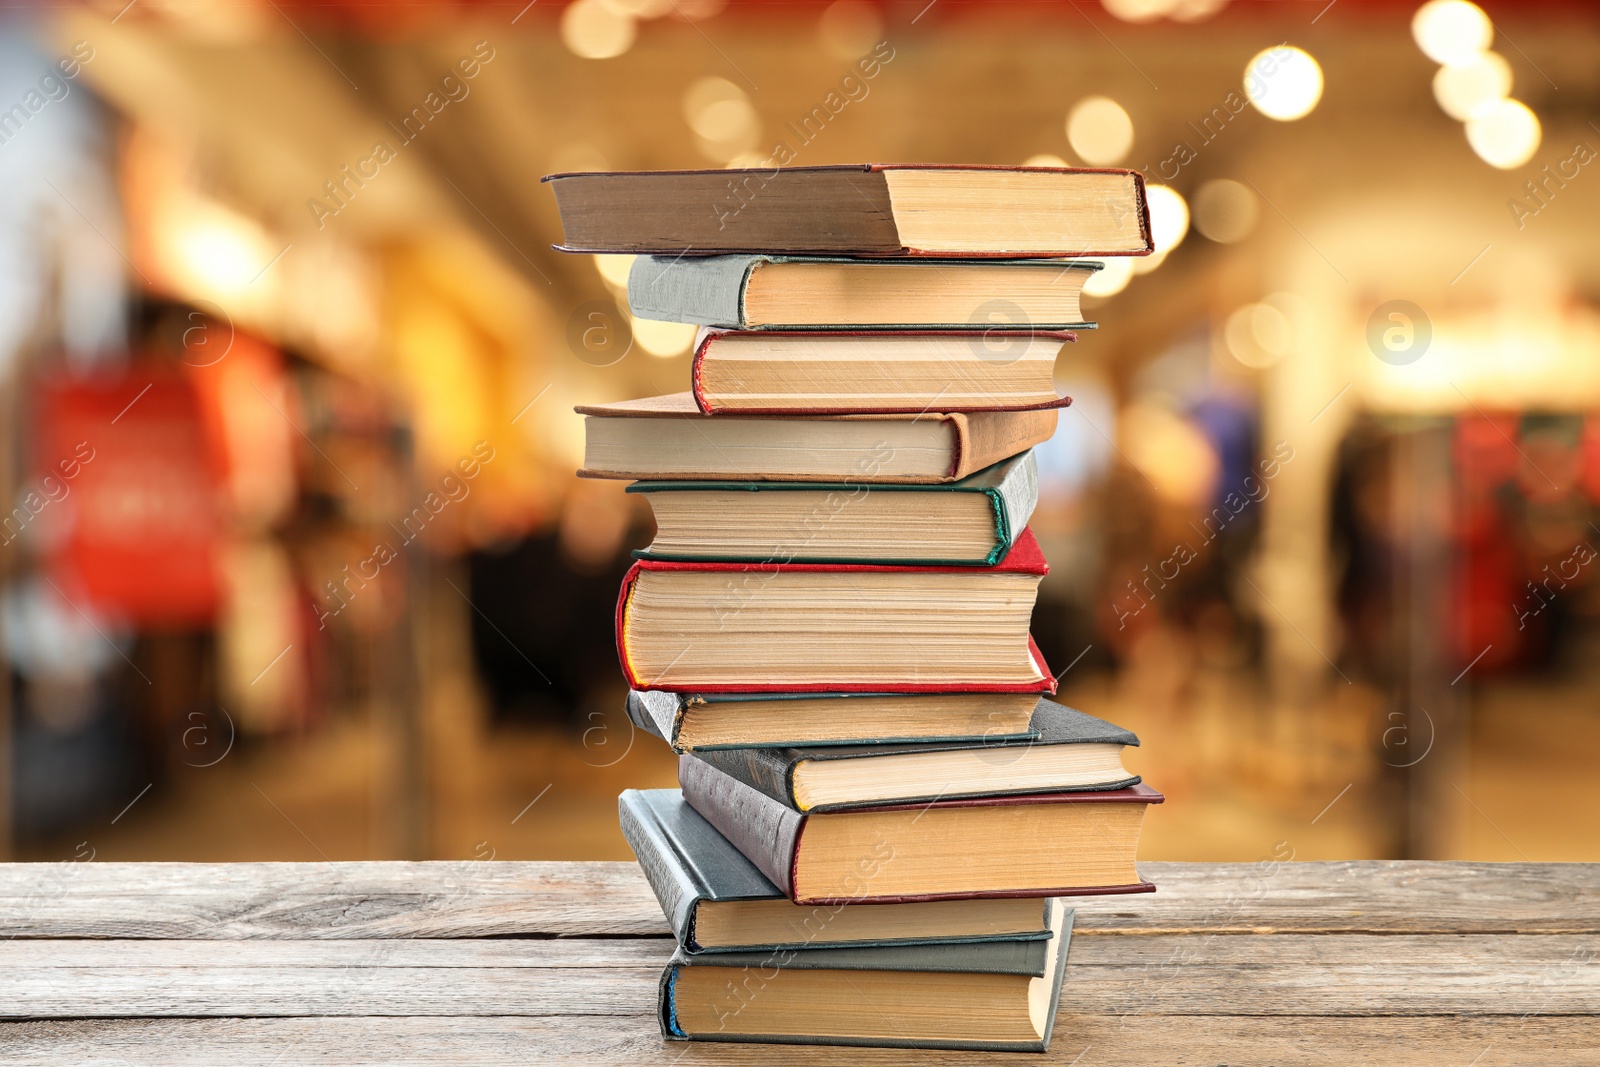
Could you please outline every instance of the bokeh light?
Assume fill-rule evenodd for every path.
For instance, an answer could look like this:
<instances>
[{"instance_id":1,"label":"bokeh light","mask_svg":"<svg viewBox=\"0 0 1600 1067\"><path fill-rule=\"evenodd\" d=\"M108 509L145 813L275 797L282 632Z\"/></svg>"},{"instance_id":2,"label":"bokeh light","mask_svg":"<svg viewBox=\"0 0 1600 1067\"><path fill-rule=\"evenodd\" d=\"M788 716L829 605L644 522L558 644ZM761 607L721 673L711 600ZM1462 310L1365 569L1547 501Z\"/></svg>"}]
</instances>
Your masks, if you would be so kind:
<instances>
[{"instance_id":1,"label":"bokeh light","mask_svg":"<svg viewBox=\"0 0 1600 1067\"><path fill-rule=\"evenodd\" d=\"M826 51L834 58L843 62L851 61L868 53L882 37L884 26L883 19L877 6L857 0L838 0L823 11L818 24L818 36Z\"/></svg>"},{"instance_id":2,"label":"bokeh light","mask_svg":"<svg viewBox=\"0 0 1600 1067\"><path fill-rule=\"evenodd\" d=\"M1500 169L1513 169L1525 163L1533 156L1541 141L1541 125L1536 115L1525 105L1512 98L1492 103L1478 110L1466 123L1466 134L1473 151L1483 160Z\"/></svg>"},{"instance_id":3,"label":"bokeh light","mask_svg":"<svg viewBox=\"0 0 1600 1067\"><path fill-rule=\"evenodd\" d=\"M1112 257L1103 261L1104 267L1090 276L1083 288L1083 293L1091 297L1104 298L1112 296L1125 289L1132 277L1134 260L1129 257Z\"/></svg>"},{"instance_id":4,"label":"bokeh light","mask_svg":"<svg viewBox=\"0 0 1600 1067\"><path fill-rule=\"evenodd\" d=\"M1259 201L1254 191L1242 183L1229 179L1214 179L1201 185L1195 194L1193 211L1195 228L1208 239L1220 243L1235 243L1244 239L1253 231L1259 217Z\"/></svg>"},{"instance_id":5,"label":"bokeh light","mask_svg":"<svg viewBox=\"0 0 1600 1067\"><path fill-rule=\"evenodd\" d=\"M696 135L697 145L708 158L725 163L755 148L760 138L761 119L743 89L726 79L718 76L705 76L691 83L683 96L682 109L685 120Z\"/></svg>"},{"instance_id":6,"label":"bokeh light","mask_svg":"<svg viewBox=\"0 0 1600 1067\"><path fill-rule=\"evenodd\" d=\"M645 352L658 357L672 357L686 352L692 343L697 330L695 325L638 318L632 318L631 325L634 340Z\"/></svg>"},{"instance_id":7,"label":"bokeh light","mask_svg":"<svg viewBox=\"0 0 1600 1067\"><path fill-rule=\"evenodd\" d=\"M1486 52L1468 63L1441 66L1433 80L1434 95L1442 110L1451 117L1463 121L1470 119L1478 111L1507 97L1512 87L1512 73L1508 62L1496 52Z\"/></svg>"},{"instance_id":8,"label":"bokeh light","mask_svg":"<svg viewBox=\"0 0 1600 1067\"><path fill-rule=\"evenodd\" d=\"M1322 71L1315 59L1305 51L1296 47L1284 45L1264 50L1252 58L1246 68L1243 83L1248 99L1263 114L1278 121L1289 121L1301 118L1313 110L1321 98L1324 82Z\"/></svg>"},{"instance_id":9,"label":"bokeh light","mask_svg":"<svg viewBox=\"0 0 1600 1067\"><path fill-rule=\"evenodd\" d=\"M1126 111L1112 99L1104 96L1089 96L1078 102L1073 108L1066 121L1066 133L1073 150L1087 163L1097 166L1110 166L1121 162L1132 147L1134 134L1132 122Z\"/></svg>"},{"instance_id":10,"label":"bokeh light","mask_svg":"<svg viewBox=\"0 0 1600 1067\"><path fill-rule=\"evenodd\" d=\"M628 51L636 38L636 26L632 16L602 0L576 0L562 12L560 27L562 41L571 52L580 57L590 59L604 59L616 57Z\"/></svg>"},{"instance_id":11,"label":"bokeh light","mask_svg":"<svg viewBox=\"0 0 1600 1067\"><path fill-rule=\"evenodd\" d=\"M1428 57L1441 64L1459 65L1467 63L1488 49L1493 39L1494 29L1489 19L1478 6L1465 0L1431 0L1420 7L1412 19L1412 33L1417 44Z\"/></svg>"},{"instance_id":12,"label":"bokeh light","mask_svg":"<svg viewBox=\"0 0 1600 1067\"><path fill-rule=\"evenodd\" d=\"M1132 271L1136 274L1145 274L1160 266L1168 254L1182 242L1189 229L1190 213L1187 202L1174 188L1162 185L1149 185L1146 190L1154 249L1150 256L1132 260Z\"/></svg>"}]
</instances>

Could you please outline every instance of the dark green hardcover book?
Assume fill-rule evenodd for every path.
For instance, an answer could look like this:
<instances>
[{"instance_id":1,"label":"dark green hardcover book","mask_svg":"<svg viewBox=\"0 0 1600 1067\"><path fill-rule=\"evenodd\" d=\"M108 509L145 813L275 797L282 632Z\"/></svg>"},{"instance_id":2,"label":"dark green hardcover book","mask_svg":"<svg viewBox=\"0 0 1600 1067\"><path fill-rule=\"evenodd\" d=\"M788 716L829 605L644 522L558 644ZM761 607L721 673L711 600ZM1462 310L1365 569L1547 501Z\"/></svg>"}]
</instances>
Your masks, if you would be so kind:
<instances>
[{"instance_id":1,"label":"dark green hardcover book","mask_svg":"<svg viewBox=\"0 0 1600 1067\"><path fill-rule=\"evenodd\" d=\"M999 1051L1046 1051L1053 1031L1070 943L1073 913L1058 897L1049 900L1052 936L1041 942L731 954L694 957L676 953L662 974L658 1018L667 1039Z\"/></svg>"},{"instance_id":2,"label":"dark green hardcover book","mask_svg":"<svg viewBox=\"0 0 1600 1067\"><path fill-rule=\"evenodd\" d=\"M656 515L657 531L652 545L634 553L639 559L740 562L992 566L1002 561L1029 521L1038 500L1038 469L1031 449L955 482L935 485L867 484L860 482L765 482L641 481L628 485L627 492L645 495ZM966 494L967 498L953 499L946 494Z\"/></svg>"},{"instance_id":3,"label":"dark green hardcover book","mask_svg":"<svg viewBox=\"0 0 1600 1067\"><path fill-rule=\"evenodd\" d=\"M729 748L896 744L909 742L994 743L1035 737L1030 720L1038 698L1033 694L984 693L897 694L803 693L692 694L657 690L631 690L625 708L633 725L666 741L678 753Z\"/></svg>"},{"instance_id":4,"label":"dark green hardcover book","mask_svg":"<svg viewBox=\"0 0 1600 1067\"><path fill-rule=\"evenodd\" d=\"M1140 744L1134 733L1041 697L1031 719L1033 737L988 739L972 742L707 750L692 755L795 811L825 812L946 798L1125 789L1141 781L1122 765L1122 749Z\"/></svg>"},{"instance_id":5,"label":"dark green hardcover book","mask_svg":"<svg viewBox=\"0 0 1600 1067\"><path fill-rule=\"evenodd\" d=\"M683 800L680 789L626 790L619 797L620 824L685 954L796 949L810 953L841 946L865 947L1040 940L1049 938L1049 911L1037 898L949 902L918 902L857 907L796 905Z\"/></svg>"}]
</instances>

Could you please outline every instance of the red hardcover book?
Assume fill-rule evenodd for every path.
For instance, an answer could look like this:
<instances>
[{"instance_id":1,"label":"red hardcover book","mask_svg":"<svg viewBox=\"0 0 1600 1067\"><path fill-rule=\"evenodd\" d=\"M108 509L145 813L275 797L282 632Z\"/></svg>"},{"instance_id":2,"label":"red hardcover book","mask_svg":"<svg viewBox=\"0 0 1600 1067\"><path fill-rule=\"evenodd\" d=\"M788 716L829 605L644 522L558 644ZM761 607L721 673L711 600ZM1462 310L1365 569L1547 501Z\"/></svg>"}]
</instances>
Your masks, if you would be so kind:
<instances>
[{"instance_id":1,"label":"red hardcover book","mask_svg":"<svg viewBox=\"0 0 1600 1067\"><path fill-rule=\"evenodd\" d=\"M623 581L616 610L616 635L622 671L632 688L705 693L760 692L1055 692L1055 681L1027 630L1036 591L1048 568L1032 530L1025 530L1002 562L990 568L872 564L833 564L636 561Z\"/></svg>"},{"instance_id":2,"label":"red hardcover book","mask_svg":"<svg viewBox=\"0 0 1600 1067\"><path fill-rule=\"evenodd\" d=\"M931 329L837 330L703 330L697 341L691 368L692 393L700 411L706 414L782 415L822 415L924 413L938 405L943 412L1020 411L1067 407L1072 398L1057 395L1053 382L1055 358L1063 345L1077 340L1075 332L1035 330L999 324L973 332Z\"/></svg>"},{"instance_id":3,"label":"red hardcover book","mask_svg":"<svg viewBox=\"0 0 1600 1067\"><path fill-rule=\"evenodd\" d=\"M1143 784L1113 791L994 796L893 805L839 812L802 814L688 753L680 757L679 773L684 799L794 902L799 904L894 903L947 899L1118 894L1154 891L1155 886L1139 877L1134 860L1145 810L1165 797Z\"/></svg>"}]
</instances>

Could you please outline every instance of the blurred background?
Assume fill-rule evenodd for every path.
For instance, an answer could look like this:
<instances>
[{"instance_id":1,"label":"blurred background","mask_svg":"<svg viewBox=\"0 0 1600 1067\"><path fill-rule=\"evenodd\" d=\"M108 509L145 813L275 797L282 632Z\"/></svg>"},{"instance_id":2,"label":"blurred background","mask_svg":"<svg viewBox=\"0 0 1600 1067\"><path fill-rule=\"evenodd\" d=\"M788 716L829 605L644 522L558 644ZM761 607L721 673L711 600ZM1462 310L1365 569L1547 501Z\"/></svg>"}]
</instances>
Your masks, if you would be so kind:
<instances>
[{"instance_id":1,"label":"blurred background","mask_svg":"<svg viewBox=\"0 0 1600 1067\"><path fill-rule=\"evenodd\" d=\"M674 758L627 724L609 620L629 552L651 538L649 511L619 483L578 481L583 426L571 407L685 388L691 328L627 319L624 257L561 256L554 201L538 180L551 171L916 161L1135 166L1150 179L1157 255L1112 263L1092 284L1091 332L1061 356L1058 382L1076 400L1039 458L1044 486L1034 524L1051 562L1034 628L1068 703L1137 730L1145 744L1129 761L1170 799L1149 817L1144 858L1600 859L1600 242L1600 12L1583 3L1153 0L1085 2L590 0L563 3L113 0L12 13L0 30L0 521L0 854L26 859L628 858L614 815L618 790L672 784Z\"/></svg>"}]
</instances>

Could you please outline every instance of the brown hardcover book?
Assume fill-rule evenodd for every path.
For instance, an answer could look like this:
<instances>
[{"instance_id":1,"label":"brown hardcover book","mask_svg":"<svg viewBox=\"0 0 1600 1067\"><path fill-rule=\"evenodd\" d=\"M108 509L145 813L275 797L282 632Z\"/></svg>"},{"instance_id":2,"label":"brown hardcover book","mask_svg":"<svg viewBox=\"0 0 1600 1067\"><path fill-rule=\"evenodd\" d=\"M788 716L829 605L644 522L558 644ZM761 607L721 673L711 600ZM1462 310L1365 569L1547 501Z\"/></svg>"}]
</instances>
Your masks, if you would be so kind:
<instances>
[{"instance_id":1,"label":"brown hardcover book","mask_svg":"<svg viewBox=\"0 0 1600 1067\"><path fill-rule=\"evenodd\" d=\"M1146 807L1165 798L1143 784L1111 791L969 798L804 815L688 753L680 757L679 774L684 799L794 902L803 904L864 903L991 897L1092 895L1154 891L1153 885L1139 878L1135 865L1138 840Z\"/></svg>"},{"instance_id":2,"label":"brown hardcover book","mask_svg":"<svg viewBox=\"0 0 1600 1067\"><path fill-rule=\"evenodd\" d=\"M853 165L729 170L564 173L545 177L556 197L565 233L564 251L587 252L716 254L746 252L806 254L1056 257L1148 254L1152 247L1143 178L1129 170L917 165Z\"/></svg>"},{"instance_id":3,"label":"brown hardcover book","mask_svg":"<svg viewBox=\"0 0 1600 1067\"><path fill-rule=\"evenodd\" d=\"M1027 411L940 412L794 417L708 416L701 412L690 392L603 405L583 405L574 409L586 417L585 465L578 475L597 478L804 481L824 479L866 483L934 484L958 480L1046 441L1055 431L1059 412L1053 408Z\"/></svg>"},{"instance_id":4,"label":"brown hardcover book","mask_svg":"<svg viewBox=\"0 0 1600 1067\"><path fill-rule=\"evenodd\" d=\"M1071 399L1057 395L1053 380L1056 358L1065 343L1076 340L1075 333L993 328L974 335L947 331L871 331L847 332L707 331L698 340L691 368L692 389L699 408L708 414L737 413L749 414L922 412L935 405L958 411L1017 410L1067 406Z\"/></svg>"}]
</instances>

